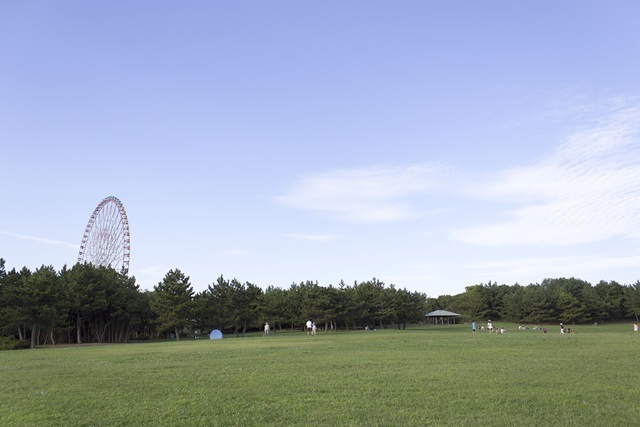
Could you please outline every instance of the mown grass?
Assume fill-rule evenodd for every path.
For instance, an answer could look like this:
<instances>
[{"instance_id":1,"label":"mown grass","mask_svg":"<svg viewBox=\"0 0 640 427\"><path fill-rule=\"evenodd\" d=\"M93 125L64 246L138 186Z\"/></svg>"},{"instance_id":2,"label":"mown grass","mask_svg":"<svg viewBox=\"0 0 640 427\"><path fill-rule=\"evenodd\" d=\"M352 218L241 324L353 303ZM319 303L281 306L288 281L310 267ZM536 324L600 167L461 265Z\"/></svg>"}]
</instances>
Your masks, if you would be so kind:
<instances>
[{"instance_id":1,"label":"mown grass","mask_svg":"<svg viewBox=\"0 0 640 427\"><path fill-rule=\"evenodd\" d=\"M637 362L640 339L628 325L580 326L576 335L561 335L554 326L545 334L508 325L509 332L503 336L481 332L474 337L467 325L416 327L406 331L388 330L329 333L311 337L299 332L278 333L265 340L259 335L213 341L206 340L11 351L0 352L0 426L194 425L209 426L439 426L637 425L640 418L640 373Z\"/></svg>"}]
</instances>

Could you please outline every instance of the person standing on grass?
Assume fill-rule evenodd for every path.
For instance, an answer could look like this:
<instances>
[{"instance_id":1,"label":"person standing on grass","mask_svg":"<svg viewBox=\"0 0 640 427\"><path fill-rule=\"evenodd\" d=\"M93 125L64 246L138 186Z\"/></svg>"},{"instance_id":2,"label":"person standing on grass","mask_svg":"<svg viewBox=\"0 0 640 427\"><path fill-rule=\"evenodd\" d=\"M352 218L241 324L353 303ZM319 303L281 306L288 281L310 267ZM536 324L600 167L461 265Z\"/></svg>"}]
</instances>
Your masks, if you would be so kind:
<instances>
[{"instance_id":1,"label":"person standing on grass","mask_svg":"<svg viewBox=\"0 0 640 427\"><path fill-rule=\"evenodd\" d=\"M270 335L270 327L267 321L264 326L264 330L263 337L269 337Z\"/></svg>"},{"instance_id":2,"label":"person standing on grass","mask_svg":"<svg viewBox=\"0 0 640 427\"><path fill-rule=\"evenodd\" d=\"M306 323L307 336L308 335L310 335L312 330L312 324L311 320L308 320Z\"/></svg>"},{"instance_id":3,"label":"person standing on grass","mask_svg":"<svg viewBox=\"0 0 640 427\"><path fill-rule=\"evenodd\" d=\"M474 320L472 323L472 331L473 335L476 335L476 323Z\"/></svg>"},{"instance_id":4,"label":"person standing on grass","mask_svg":"<svg viewBox=\"0 0 640 427\"><path fill-rule=\"evenodd\" d=\"M312 336L316 336L317 327L316 326L315 322L312 322L312 330L311 334Z\"/></svg>"},{"instance_id":5,"label":"person standing on grass","mask_svg":"<svg viewBox=\"0 0 640 427\"><path fill-rule=\"evenodd\" d=\"M638 324L637 320L634 324L634 332L637 333L638 333Z\"/></svg>"},{"instance_id":6,"label":"person standing on grass","mask_svg":"<svg viewBox=\"0 0 640 427\"><path fill-rule=\"evenodd\" d=\"M487 324L487 328L491 334L492 332L493 334L493 325L491 320L488 320Z\"/></svg>"}]
</instances>

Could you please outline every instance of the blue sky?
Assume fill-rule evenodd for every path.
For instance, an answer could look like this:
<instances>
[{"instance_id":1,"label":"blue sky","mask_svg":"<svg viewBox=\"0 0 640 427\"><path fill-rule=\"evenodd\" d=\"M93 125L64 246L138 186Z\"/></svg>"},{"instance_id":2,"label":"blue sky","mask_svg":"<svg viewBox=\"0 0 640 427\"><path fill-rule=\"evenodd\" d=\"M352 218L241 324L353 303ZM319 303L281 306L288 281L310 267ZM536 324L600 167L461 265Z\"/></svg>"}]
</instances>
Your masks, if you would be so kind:
<instances>
[{"instance_id":1,"label":"blue sky","mask_svg":"<svg viewBox=\"0 0 640 427\"><path fill-rule=\"evenodd\" d=\"M2 2L0 6L0 254L10 268L73 265L88 218L103 197L117 196L125 206L131 227L131 272L143 288L151 289L171 268L181 268L199 292L221 275L263 286L288 286L308 279L325 285L377 279L431 296L462 293L466 286L493 281L510 285L535 283L549 277L577 277L593 283L611 279L627 285L640 279L640 52L638 21L640 4L632 1L489 1L366 1L220 1Z\"/></svg>"}]
</instances>

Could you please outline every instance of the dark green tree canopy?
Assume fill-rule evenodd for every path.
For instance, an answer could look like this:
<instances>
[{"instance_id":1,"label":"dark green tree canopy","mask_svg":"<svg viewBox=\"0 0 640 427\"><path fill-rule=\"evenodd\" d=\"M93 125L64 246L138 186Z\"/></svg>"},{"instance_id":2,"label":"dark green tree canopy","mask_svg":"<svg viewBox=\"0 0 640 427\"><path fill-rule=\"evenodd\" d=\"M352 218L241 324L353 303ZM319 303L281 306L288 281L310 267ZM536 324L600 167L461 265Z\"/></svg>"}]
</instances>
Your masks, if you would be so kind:
<instances>
[{"instance_id":1,"label":"dark green tree canopy","mask_svg":"<svg viewBox=\"0 0 640 427\"><path fill-rule=\"evenodd\" d=\"M429 307L447 309L464 314L467 319L501 319L512 322L545 323L563 322L568 323L634 318L640 313L640 282L629 286L624 286L614 281L609 282L601 281L594 286L583 280L575 278L558 278L556 279L544 279L541 283L524 286L517 284L510 286L493 283L475 285L467 287L464 293L458 295L441 297L429 301Z\"/></svg>"},{"instance_id":2,"label":"dark green tree canopy","mask_svg":"<svg viewBox=\"0 0 640 427\"><path fill-rule=\"evenodd\" d=\"M423 322L425 313L438 309L446 309L464 314L469 320L496 319L518 322L564 323L638 318L640 314L640 281L630 285L601 281L594 286L577 278L544 279L541 283L508 286L489 281L467 287L464 293L429 299L425 294L396 288L375 278L349 286L343 280L336 286L321 286L316 280L290 284L289 288L270 286L264 290L253 283L228 280L221 276L204 291L195 295L189 278L178 269L170 270L152 291L139 291L135 278L106 267L80 263L56 272L53 267L44 265L32 272L28 268L6 271L4 258L0 258L0 335L30 342L32 347L49 343L118 342L174 334L177 339L196 330L206 331L216 328L242 336L250 329L261 329L265 322L269 322L274 331L286 328L301 330L308 319L326 331L338 328L389 327L404 328L406 324Z\"/></svg>"},{"instance_id":3,"label":"dark green tree canopy","mask_svg":"<svg viewBox=\"0 0 640 427\"><path fill-rule=\"evenodd\" d=\"M173 329L178 341L180 338L180 333L182 328L193 323L194 304L193 300L194 292L190 283L189 277L184 275L179 269L175 269L168 272L160 283L154 287L155 297L152 301L152 308L157 313L160 329Z\"/></svg>"}]
</instances>

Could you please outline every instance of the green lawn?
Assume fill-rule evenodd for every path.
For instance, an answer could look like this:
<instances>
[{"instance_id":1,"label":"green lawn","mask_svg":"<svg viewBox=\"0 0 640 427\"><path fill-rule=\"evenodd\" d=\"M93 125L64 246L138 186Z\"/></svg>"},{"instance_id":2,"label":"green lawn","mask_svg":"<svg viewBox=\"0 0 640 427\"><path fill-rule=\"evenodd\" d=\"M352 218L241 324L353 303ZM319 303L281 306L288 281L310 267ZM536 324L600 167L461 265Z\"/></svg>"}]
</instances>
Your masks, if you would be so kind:
<instances>
[{"instance_id":1,"label":"green lawn","mask_svg":"<svg viewBox=\"0 0 640 427\"><path fill-rule=\"evenodd\" d=\"M640 421L640 338L630 324L598 326L578 326L576 335L562 335L554 325L547 334L534 330L520 331L513 325L507 325L508 333L503 336L481 332L473 336L468 325L416 327L406 331L388 330L329 333L311 337L299 332L277 333L267 340L258 335L214 341L205 340L84 347L72 347L0 352L0 426L162 425L237 426L533 426L638 425Z\"/></svg>"}]
</instances>

